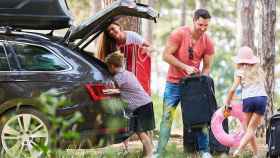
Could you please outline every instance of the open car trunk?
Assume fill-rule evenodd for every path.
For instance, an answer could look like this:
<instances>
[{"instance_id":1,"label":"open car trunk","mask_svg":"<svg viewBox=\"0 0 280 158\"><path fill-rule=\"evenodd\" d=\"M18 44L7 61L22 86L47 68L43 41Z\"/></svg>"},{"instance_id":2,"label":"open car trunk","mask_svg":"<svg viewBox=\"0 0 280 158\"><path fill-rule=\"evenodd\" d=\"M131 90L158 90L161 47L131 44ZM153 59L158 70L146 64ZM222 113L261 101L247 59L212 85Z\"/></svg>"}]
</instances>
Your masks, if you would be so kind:
<instances>
[{"instance_id":1,"label":"open car trunk","mask_svg":"<svg viewBox=\"0 0 280 158\"><path fill-rule=\"evenodd\" d=\"M109 24L116 19L121 16L131 16L153 20L157 21L156 20L159 16L157 11L147 5L137 3L136 4L134 0L119 0L114 2L106 8L102 10L97 13L92 17L83 22L78 26L70 29L69 34L66 35L65 38L66 41L73 41L77 39L81 39L79 43L75 46L79 46L81 44L90 37L96 38L98 36L93 36L103 31L104 31Z\"/></svg>"},{"instance_id":2,"label":"open car trunk","mask_svg":"<svg viewBox=\"0 0 280 158\"><path fill-rule=\"evenodd\" d=\"M65 0L0 0L0 27L10 27L18 29L24 29L45 30L52 30L70 27L72 19Z\"/></svg>"}]
</instances>

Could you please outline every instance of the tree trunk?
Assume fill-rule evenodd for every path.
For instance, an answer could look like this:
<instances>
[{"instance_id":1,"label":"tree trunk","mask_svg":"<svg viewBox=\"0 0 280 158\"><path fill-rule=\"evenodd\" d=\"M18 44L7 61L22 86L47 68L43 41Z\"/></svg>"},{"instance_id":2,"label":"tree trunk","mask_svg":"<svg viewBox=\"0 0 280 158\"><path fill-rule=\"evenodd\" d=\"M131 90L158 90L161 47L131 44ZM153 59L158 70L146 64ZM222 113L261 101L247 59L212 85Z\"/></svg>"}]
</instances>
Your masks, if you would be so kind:
<instances>
[{"instance_id":1,"label":"tree trunk","mask_svg":"<svg viewBox=\"0 0 280 158\"><path fill-rule=\"evenodd\" d=\"M260 52L262 61L261 62L266 75L265 76L266 86L266 90L268 94L269 99L268 100L268 109L267 114L269 118L273 113L274 111L273 101L274 99L275 77L274 71L275 63L275 37L276 31L275 33L276 13L276 0L260 0L261 2L261 36L262 34Z\"/></svg>"},{"instance_id":2,"label":"tree trunk","mask_svg":"<svg viewBox=\"0 0 280 158\"><path fill-rule=\"evenodd\" d=\"M205 8L207 7L207 0L197 0L196 3L196 9Z\"/></svg>"},{"instance_id":3,"label":"tree trunk","mask_svg":"<svg viewBox=\"0 0 280 158\"><path fill-rule=\"evenodd\" d=\"M254 30L255 26L254 22L255 4L255 0L240 0L240 12L241 28L240 42L240 46L248 46L252 48L254 50L257 50L255 49L254 40ZM255 52L257 51L253 51Z\"/></svg>"},{"instance_id":4,"label":"tree trunk","mask_svg":"<svg viewBox=\"0 0 280 158\"><path fill-rule=\"evenodd\" d=\"M91 11L91 15L95 15L96 13L102 9L102 1L100 0L92 0L90 1ZM98 40L95 40L93 41L94 45L93 47L96 48L96 47Z\"/></svg>"},{"instance_id":5,"label":"tree trunk","mask_svg":"<svg viewBox=\"0 0 280 158\"><path fill-rule=\"evenodd\" d=\"M115 0L102 0L102 8L104 8L113 2Z\"/></svg>"},{"instance_id":6,"label":"tree trunk","mask_svg":"<svg viewBox=\"0 0 280 158\"><path fill-rule=\"evenodd\" d=\"M125 17L122 17L119 21L123 29L126 30L134 31L140 33L141 33L142 29L141 31L141 20L139 18L135 17L123 16ZM103 8L112 3L115 0L103 0ZM136 2L140 2L142 0L136 0Z\"/></svg>"},{"instance_id":7,"label":"tree trunk","mask_svg":"<svg viewBox=\"0 0 280 158\"><path fill-rule=\"evenodd\" d=\"M186 12L187 0L183 0L182 3L182 8L181 21L181 26L187 25L186 24Z\"/></svg>"}]
</instances>

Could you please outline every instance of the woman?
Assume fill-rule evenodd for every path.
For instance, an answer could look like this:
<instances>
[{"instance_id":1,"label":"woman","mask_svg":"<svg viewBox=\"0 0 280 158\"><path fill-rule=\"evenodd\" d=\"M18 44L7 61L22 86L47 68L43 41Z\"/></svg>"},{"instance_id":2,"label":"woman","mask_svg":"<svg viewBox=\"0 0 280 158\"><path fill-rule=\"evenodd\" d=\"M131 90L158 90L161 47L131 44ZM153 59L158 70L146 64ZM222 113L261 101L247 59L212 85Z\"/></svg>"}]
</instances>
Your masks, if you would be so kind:
<instances>
[{"instance_id":1,"label":"woman","mask_svg":"<svg viewBox=\"0 0 280 158\"><path fill-rule=\"evenodd\" d=\"M137 33L132 31L124 31L118 22L113 22L108 26L104 32L101 37L100 42L98 49L98 58L104 61L105 57L109 54L116 51L119 48L124 45L134 44L139 45L143 47L148 51L150 49L148 49L150 45L149 44L144 38Z\"/></svg>"}]
</instances>

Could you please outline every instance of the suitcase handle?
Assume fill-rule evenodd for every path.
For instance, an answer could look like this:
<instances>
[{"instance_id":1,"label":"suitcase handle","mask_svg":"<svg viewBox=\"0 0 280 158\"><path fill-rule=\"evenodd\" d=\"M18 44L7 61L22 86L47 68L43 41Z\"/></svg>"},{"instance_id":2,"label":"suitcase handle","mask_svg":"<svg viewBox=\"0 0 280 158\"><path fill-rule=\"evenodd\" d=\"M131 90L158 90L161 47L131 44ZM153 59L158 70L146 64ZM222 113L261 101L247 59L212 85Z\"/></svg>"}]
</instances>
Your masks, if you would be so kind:
<instances>
[{"instance_id":1,"label":"suitcase handle","mask_svg":"<svg viewBox=\"0 0 280 158\"><path fill-rule=\"evenodd\" d=\"M190 76L186 76L181 79L181 83L185 83L185 81L192 81L197 80L202 81L204 79L205 75L203 75L193 73L193 74L188 75Z\"/></svg>"}]
</instances>

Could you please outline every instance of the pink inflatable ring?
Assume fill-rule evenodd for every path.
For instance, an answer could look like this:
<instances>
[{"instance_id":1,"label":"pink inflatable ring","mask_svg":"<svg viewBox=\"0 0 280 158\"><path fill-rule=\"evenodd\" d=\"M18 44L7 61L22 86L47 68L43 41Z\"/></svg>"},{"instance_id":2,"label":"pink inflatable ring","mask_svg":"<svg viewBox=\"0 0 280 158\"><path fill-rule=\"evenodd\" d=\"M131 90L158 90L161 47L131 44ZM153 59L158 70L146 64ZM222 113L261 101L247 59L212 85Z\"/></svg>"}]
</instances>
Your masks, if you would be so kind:
<instances>
[{"instance_id":1,"label":"pink inflatable ring","mask_svg":"<svg viewBox=\"0 0 280 158\"><path fill-rule=\"evenodd\" d=\"M232 133L229 133L229 134L224 131L222 124L225 118L224 116L223 109L223 108L218 109L214 114L211 121L211 129L216 139L222 144L229 147L238 147L239 144L241 139L245 133L244 129L245 121L245 116L243 112L242 111L242 105L240 104L233 104L232 106L231 104L232 109L230 112L230 116L231 116L238 119L242 125L240 125L240 129L236 132Z\"/></svg>"}]
</instances>

